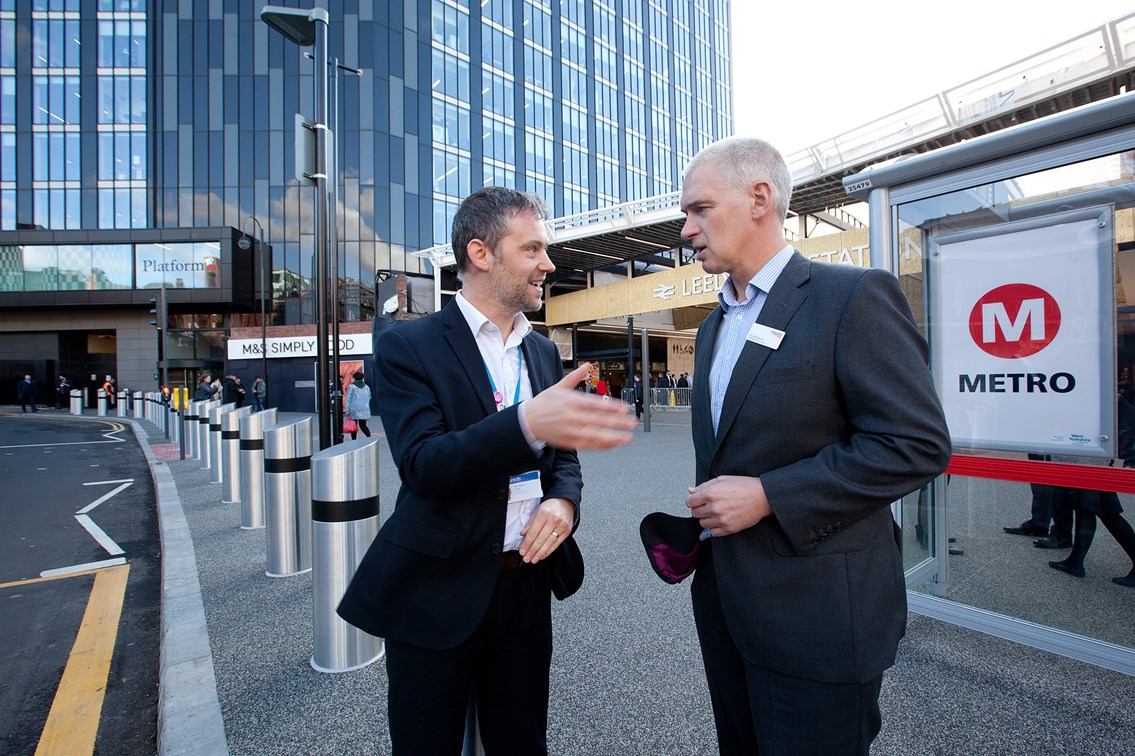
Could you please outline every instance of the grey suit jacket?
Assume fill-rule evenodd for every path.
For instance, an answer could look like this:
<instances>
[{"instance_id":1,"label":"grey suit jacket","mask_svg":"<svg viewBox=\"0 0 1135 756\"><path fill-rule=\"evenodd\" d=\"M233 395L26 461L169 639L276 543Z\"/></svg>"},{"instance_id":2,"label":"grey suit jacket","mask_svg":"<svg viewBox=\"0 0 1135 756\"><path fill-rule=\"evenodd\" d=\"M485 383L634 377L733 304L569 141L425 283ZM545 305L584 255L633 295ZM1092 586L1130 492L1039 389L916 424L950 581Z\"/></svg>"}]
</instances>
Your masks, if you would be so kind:
<instances>
[{"instance_id":1,"label":"grey suit jacket","mask_svg":"<svg viewBox=\"0 0 1135 756\"><path fill-rule=\"evenodd\" d=\"M725 396L717 434L713 433L709 389L713 350L723 316L720 307L701 325L696 344L692 417L697 483L722 475L760 476L774 514L746 531L712 540L711 547L722 607L733 638L746 658L761 666L801 678L833 682L864 682L893 664L898 642L905 630L906 601L900 549L889 505L944 472L951 448L943 414L927 365L927 348L896 278L883 271L810 262L796 253L770 292L757 322L786 332L777 350L750 342L741 351Z\"/></svg>"}]
</instances>

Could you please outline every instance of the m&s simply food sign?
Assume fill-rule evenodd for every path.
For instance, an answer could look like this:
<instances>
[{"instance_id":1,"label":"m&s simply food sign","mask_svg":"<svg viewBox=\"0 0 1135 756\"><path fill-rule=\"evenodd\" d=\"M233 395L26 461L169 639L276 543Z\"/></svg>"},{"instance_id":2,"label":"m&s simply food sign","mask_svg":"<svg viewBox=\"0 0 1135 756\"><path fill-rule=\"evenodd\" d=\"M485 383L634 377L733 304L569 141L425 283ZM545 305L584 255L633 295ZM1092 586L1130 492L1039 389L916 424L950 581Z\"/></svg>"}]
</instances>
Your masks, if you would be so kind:
<instances>
[{"instance_id":1,"label":"m&s simply food sign","mask_svg":"<svg viewBox=\"0 0 1135 756\"><path fill-rule=\"evenodd\" d=\"M1116 395L1114 376L1113 274L1110 214L1096 211L1070 213L930 239L930 269L932 367L955 447L1015 451L1045 451L1081 456L1113 456Z\"/></svg>"}]
</instances>

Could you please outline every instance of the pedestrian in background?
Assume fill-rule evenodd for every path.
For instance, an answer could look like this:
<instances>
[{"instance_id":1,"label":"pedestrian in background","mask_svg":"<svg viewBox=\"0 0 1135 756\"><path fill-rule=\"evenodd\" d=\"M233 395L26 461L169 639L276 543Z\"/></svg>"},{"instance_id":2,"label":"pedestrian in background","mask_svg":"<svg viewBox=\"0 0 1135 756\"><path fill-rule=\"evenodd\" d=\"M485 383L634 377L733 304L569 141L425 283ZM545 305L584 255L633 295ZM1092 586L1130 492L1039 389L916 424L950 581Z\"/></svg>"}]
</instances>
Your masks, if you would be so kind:
<instances>
[{"instance_id":1,"label":"pedestrian in background","mask_svg":"<svg viewBox=\"0 0 1135 756\"><path fill-rule=\"evenodd\" d=\"M232 377L236 387L236 396L235 400L236 408L239 409L243 406L246 396L246 389L244 388L240 377L234 375Z\"/></svg>"},{"instance_id":2,"label":"pedestrian in background","mask_svg":"<svg viewBox=\"0 0 1135 756\"><path fill-rule=\"evenodd\" d=\"M371 389L365 382L364 373L356 370L353 374L353 383L348 387L343 410L357 423L358 429L350 433L352 440L357 439L358 430L361 430L366 438L371 436L368 425L371 414L370 404L371 400Z\"/></svg>"},{"instance_id":3,"label":"pedestrian in background","mask_svg":"<svg viewBox=\"0 0 1135 756\"><path fill-rule=\"evenodd\" d=\"M214 397L215 391L214 387L212 383L210 374L204 373L201 377L197 388L193 396L193 401L206 401L210 400Z\"/></svg>"},{"instance_id":4,"label":"pedestrian in background","mask_svg":"<svg viewBox=\"0 0 1135 756\"><path fill-rule=\"evenodd\" d=\"M640 376L637 373L634 377L633 387L634 395L634 402L636 414L636 419L641 419L643 412L644 393L643 384Z\"/></svg>"},{"instance_id":5,"label":"pedestrian in background","mask_svg":"<svg viewBox=\"0 0 1135 756\"><path fill-rule=\"evenodd\" d=\"M72 386L71 382L64 376L60 374L55 388L56 396L57 408L64 409L69 408L70 393Z\"/></svg>"},{"instance_id":6,"label":"pedestrian in background","mask_svg":"<svg viewBox=\"0 0 1135 756\"><path fill-rule=\"evenodd\" d=\"M33 413L38 411L36 404L36 388L34 380L29 375L25 375L23 380L18 385L18 399L21 404L22 412L28 412L28 405L30 404Z\"/></svg>"},{"instance_id":7,"label":"pedestrian in background","mask_svg":"<svg viewBox=\"0 0 1135 756\"><path fill-rule=\"evenodd\" d=\"M252 387L253 403L252 407L254 412L258 412L263 411L266 407L266 381L260 376L256 376Z\"/></svg>"},{"instance_id":8,"label":"pedestrian in background","mask_svg":"<svg viewBox=\"0 0 1135 756\"><path fill-rule=\"evenodd\" d=\"M238 385L235 376L231 375L226 375L224 381L222 391L222 399L223 403L227 404L231 403L235 405L238 400Z\"/></svg>"}]
</instances>

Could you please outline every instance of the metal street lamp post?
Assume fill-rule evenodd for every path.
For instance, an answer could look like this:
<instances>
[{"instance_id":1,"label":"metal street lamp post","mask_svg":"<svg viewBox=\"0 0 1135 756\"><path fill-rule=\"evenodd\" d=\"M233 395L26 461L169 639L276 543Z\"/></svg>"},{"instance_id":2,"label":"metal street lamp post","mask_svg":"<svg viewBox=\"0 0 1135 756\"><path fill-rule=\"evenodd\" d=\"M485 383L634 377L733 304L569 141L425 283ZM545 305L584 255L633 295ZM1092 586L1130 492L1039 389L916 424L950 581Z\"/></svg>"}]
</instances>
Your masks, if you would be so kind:
<instances>
[{"instance_id":1,"label":"metal street lamp post","mask_svg":"<svg viewBox=\"0 0 1135 756\"><path fill-rule=\"evenodd\" d=\"M259 221L253 216L247 216L245 224L246 228L250 220L255 225L258 232L258 240L257 251L260 293L261 347L261 360L262 364L261 373L262 380L268 385L266 337L266 300L270 295L270 285L265 276L265 257L264 230ZM247 231L243 231L243 235L238 241L238 247L246 252L252 247Z\"/></svg>"},{"instance_id":2,"label":"metal street lamp post","mask_svg":"<svg viewBox=\"0 0 1135 756\"><path fill-rule=\"evenodd\" d=\"M316 376L316 402L318 418L320 450L331 447L331 379L328 352L330 336L328 329L328 304L330 296L330 237L329 228L331 220L329 184L328 71L327 43L329 14L323 7L306 10L276 6L265 6L260 13L262 21L302 48L314 45L315 134L316 140L316 170L310 177L316 184L315 218L316 224L316 340L317 353Z\"/></svg>"}]
</instances>

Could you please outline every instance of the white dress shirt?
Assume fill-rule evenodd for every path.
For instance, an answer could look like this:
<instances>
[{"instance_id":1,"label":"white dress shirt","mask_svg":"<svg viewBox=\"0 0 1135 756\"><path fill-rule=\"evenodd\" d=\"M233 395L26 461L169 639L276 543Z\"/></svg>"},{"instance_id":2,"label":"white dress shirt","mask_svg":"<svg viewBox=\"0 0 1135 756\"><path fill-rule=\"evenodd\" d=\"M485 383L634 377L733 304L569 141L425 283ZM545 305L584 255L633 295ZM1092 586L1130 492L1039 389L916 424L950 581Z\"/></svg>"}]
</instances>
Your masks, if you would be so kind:
<instances>
[{"instance_id":1,"label":"white dress shirt","mask_svg":"<svg viewBox=\"0 0 1135 756\"><path fill-rule=\"evenodd\" d=\"M527 368L521 364L521 342L533 329L524 314L519 312L514 316L513 327L506 342L503 338L500 329L463 296L460 290L456 296L457 303L471 330L492 384L502 396L501 409L511 406L517 397L517 388L519 383L518 402L522 403L518 410L519 421L525 437L534 452L540 452L545 445L533 437L526 421L523 402L533 396L531 384ZM535 498L517 502L510 502L507 507L503 547L505 551L518 549L523 540L520 532L527 524L540 499Z\"/></svg>"}]
</instances>

